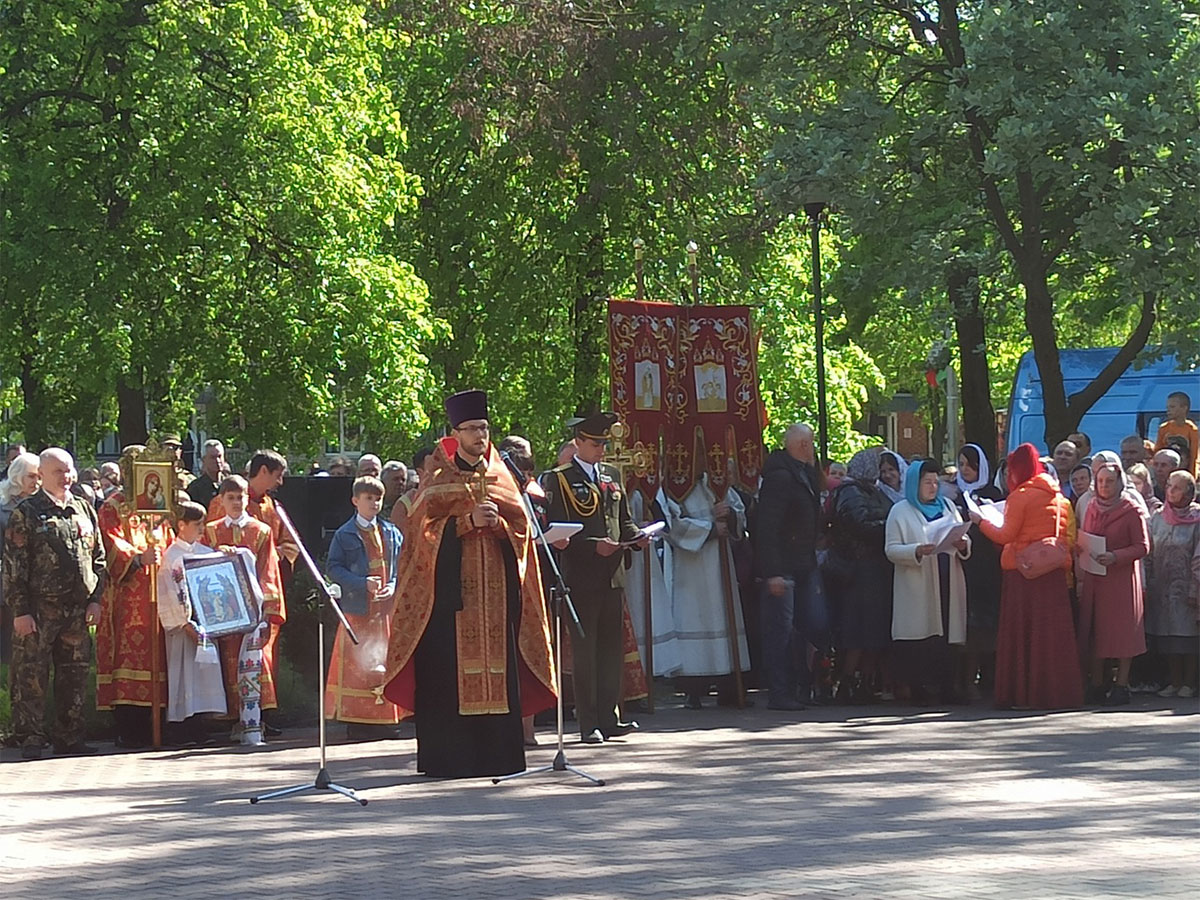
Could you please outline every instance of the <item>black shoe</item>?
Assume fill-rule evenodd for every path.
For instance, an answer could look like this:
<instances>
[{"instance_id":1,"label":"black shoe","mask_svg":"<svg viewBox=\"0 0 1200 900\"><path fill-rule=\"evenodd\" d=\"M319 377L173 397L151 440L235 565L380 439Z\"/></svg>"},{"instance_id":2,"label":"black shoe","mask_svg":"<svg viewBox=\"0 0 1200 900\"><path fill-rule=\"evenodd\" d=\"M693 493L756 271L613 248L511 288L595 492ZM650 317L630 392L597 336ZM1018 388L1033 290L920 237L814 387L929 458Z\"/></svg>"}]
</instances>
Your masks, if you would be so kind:
<instances>
[{"instance_id":1,"label":"black shoe","mask_svg":"<svg viewBox=\"0 0 1200 900\"><path fill-rule=\"evenodd\" d=\"M1090 685L1087 689L1085 695L1085 705L1102 705L1106 703L1107 695L1107 689L1103 686Z\"/></svg>"},{"instance_id":2,"label":"black shoe","mask_svg":"<svg viewBox=\"0 0 1200 900\"><path fill-rule=\"evenodd\" d=\"M806 709L806 706L798 700L792 699L787 699L768 703L767 709L771 710L798 711Z\"/></svg>"},{"instance_id":3,"label":"black shoe","mask_svg":"<svg viewBox=\"0 0 1200 900\"><path fill-rule=\"evenodd\" d=\"M400 735L399 726L395 726L370 723L347 723L347 740L358 742L397 739Z\"/></svg>"},{"instance_id":4,"label":"black shoe","mask_svg":"<svg viewBox=\"0 0 1200 900\"><path fill-rule=\"evenodd\" d=\"M1124 685L1114 685L1111 689L1107 697L1104 701L1104 705L1109 706L1114 706L1129 705L1131 700L1129 687Z\"/></svg>"},{"instance_id":5,"label":"black shoe","mask_svg":"<svg viewBox=\"0 0 1200 900\"><path fill-rule=\"evenodd\" d=\"M98 753L98 748L80 741L70 744L54 744L54 754L64 756L90 756Z\"/></svg>"},{"instance_id":6,"label":"black shoe","mask_svg":"<svg viewBox=\"0 0 1200 900\"><path fill-rule=\"evenodd\" d=\"M603 731L603 735L606 740L623 736L640 729L639 723L635 721L623 722L618 722L614 728Z\"/></svg>"},{"instance_id":7,"label":"black shoe","mask_svg":"<svg viewBox=\"0 0 1200 900\"><path fill-rule=\"evenodd\" d=\"M39 744L24 745L21 749L21 757L25 760L38 760L42 758L43 752L43 747Z\"/></svg>"},{"instance_id":8,"label":"black shoe","mask_svg":"<svg viewBox=\"0 0 1200 900\"><path fill-rule=\"evenodd\" d=\"M698 710L702 708L702 702L699 694L693 694L689 693L686 697L684 704L684 708L691 710Z\"/></svg>"},{"instance_id":9,"label":"black shoe","mask_svg":"<svg viewBox=\"0 0 1200 900\"><path fill-rule=\"evenodd\" d=\"M264 736L269 737L278 737L283 734L283 730L277 726L264 722L262 727Z\"/></svg>"},{"instance_id":10,"label":"black shoe","mask_svg":"<svg viewBox=\"0 0 1200 900\"><path fill-rule=\"evenodd\" d=\"M581 743L588 744L602 744L605 739L603 734L599 729L595 729L587 735L581 735Z\"/></svg>"}]
</instances>

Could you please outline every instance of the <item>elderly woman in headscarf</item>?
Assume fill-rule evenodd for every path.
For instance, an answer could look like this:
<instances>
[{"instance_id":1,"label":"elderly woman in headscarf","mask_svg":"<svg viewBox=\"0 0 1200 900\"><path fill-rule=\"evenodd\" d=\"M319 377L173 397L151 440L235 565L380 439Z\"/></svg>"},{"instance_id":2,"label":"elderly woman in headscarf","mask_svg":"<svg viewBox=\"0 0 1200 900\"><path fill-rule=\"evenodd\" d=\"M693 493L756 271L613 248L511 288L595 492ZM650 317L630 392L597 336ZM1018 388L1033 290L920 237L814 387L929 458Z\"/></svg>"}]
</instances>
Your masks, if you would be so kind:
<instances>
[{"instance_id":1,"label":"elderly woman in headscarf","mask_svg":"<svg viewBox=\"0 0 1200 900\"><path fill-rule=\"evenodd\" d=\"M832 580L837 586L835 599L841 661L837 700L864 702L873 699L872 681L879 674L882 658L891 640L893 566L884 552L885 527L893 502L878 485L881 448L875 447L856 452L848 464L846 477L831 498L829 542L830 561L837 576Z\"/></svg>"},{"instance_id":2,"label":"elderly woman in headscarf","mask_svg":"<svg viewBox=\"0 0 1200 900\"><path fill-rule=\"evenodd\" d=\"M1158 692L1161 697L1193 697L1197 673L1196 650L1200 629L1200 507L1196 500L1196 482L1188 471L1178 470L1168 476L1165 493L1165 502L1149 523L1151 552L1147 559L1147 585L1145 627L1155 650L1167 658L1171 682Z\"/></svg>"},{"instance_id":3,"label":"elderly woman in headscarf","mask_svg":"<svg viewBox=\"0 0 1200 900\"><path fill-rule=\"evenodd\" d=\"M1001 526L983 521L977 511L969 515L984 537L1001 547L1001 598L996 645L995 704L1001 708L1061 709L1080 706L1083 697L1067 578L1071 563L1069 554L1063 561L1063 567L1029 579L1019 569L1022 552L1028 547L1047 539L1063 539L1068 547L1074 538L1074 522L1070 503L1062 494L1055 479L1046 470L1032 444L1021 445L1007 457L1006 475L1009 490Z\"/></svg>"},{"instance_id":4,"label":"elderly woman in headscarf","mask_svg":"<svg viewBox=\"0 0 1200 900\"><path fill-rule=\"evenodd\" d=\"M1095 494L1095 483L1098 472L1106 466L1117 466L1123 468L1120 458L1115 452L1105 450L1094 454L1091 464L1092 472L1092 489L1076 500L1074 509L1077 521L1082 528L1088 507ZM1125 494L1138 508L1144 518L1149 519L1149 511L1144 499L1134 486L1125 478L1123 490Z\"/></svg>"},{"instance_id":5,"label":"elderly woman in headscarf","mask_svg":"<svg viewBox=\"0 0 1200 900\"><path fill-rule=\"evenodd\" d=\"M905 499L904 494L903 480L908 467L907 462L897 452L885 448L880 451L879 460L879 472L876 484L884 493L893 504L897 503Z\"/></svg>"},{"instance_id":6,"label":"elderly woman in headscarf","mask_svg":"<svg viewBox=\"0 0 1200 900\"><path fill-rule=\"evenodd\" d=\"M978 525L973 525L969 533L972 549L970 557L963 561L967 598L967 640L959 661L958 690L971 700L980 697L980 685L992 683L993 666L1000 605L1000 549L981 533ZM977 504L1002 500L1005 494L991 483L991 465L987 453L978 444L968 443L959 451L956 483L959 491L955 502L964 521L968 516L968 496Z\"/></svg>"},{"instance_id":7,"label":"elderly woman in headscarf","mask_svg":"<svg viewBox=\"0 0 1200 900\"><path fill-rule=\"evenodd\" d=\"M1081 531L1104 539L1105 551L1091 556L1104 570L1103 574L1080 571L1080 616L1079 639L1081 654L1090 664L1090 683L1087 702L1123 705L1130 703L1129 674L1132 658L1145 652L1143 597L1140 561L1150 550L1145 516L1129 494L1123 469L1118 463L1105 462L1095 473L1093 496L1086 507ZM1106 660L1117 660L1116 684L1108 685Z\"/></svg>"},{"instance_id":8,"label":"elderly woman in headscarf","mask_svg":"<svg viewBox=\"0 0 1200 900\"><path fill-rule=\"evenodd\" d=\"M966 585L961 561L971 554L970 536L963 534L952 552L937 553L935 540L945 526L962 522L958 509L940 496L940 466L931 459L913 463L904 475L905 499L892 507L886 524L885 553L894 564L892 638L899 699L906 692L915 701L923 702L927 685L937 687L942 702L955 702L949 645L966 642Z\"/></svg>"}]
</instances>

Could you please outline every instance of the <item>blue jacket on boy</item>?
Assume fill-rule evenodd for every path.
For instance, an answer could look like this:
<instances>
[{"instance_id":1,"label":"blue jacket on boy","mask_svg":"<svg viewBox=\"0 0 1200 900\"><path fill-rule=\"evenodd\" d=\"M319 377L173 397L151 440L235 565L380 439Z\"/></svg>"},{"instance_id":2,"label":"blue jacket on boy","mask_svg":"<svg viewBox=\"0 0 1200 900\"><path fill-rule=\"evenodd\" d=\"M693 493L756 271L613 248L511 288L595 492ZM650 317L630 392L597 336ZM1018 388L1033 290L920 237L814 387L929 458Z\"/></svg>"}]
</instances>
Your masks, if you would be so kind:
<instances>
[{"instance_id":1,"label":"blue jacket on boy","mask_svg":"<svg viewBox=\"0 0 1200 900\"><path fill-rule=\"evenodd\" d=\"M341 605L346 614L365 615L369 610L366 588L368 565L367 552L356 522L358 516L353 516L338 529L332 539L327 560L327 571L331 580L342 587ZM380 529L387 569L390 576L389 585L395 587L398 555L402 541L402 536L398 528L382 517L377 517L376 522Z\"/></svg>"}]
</instances>

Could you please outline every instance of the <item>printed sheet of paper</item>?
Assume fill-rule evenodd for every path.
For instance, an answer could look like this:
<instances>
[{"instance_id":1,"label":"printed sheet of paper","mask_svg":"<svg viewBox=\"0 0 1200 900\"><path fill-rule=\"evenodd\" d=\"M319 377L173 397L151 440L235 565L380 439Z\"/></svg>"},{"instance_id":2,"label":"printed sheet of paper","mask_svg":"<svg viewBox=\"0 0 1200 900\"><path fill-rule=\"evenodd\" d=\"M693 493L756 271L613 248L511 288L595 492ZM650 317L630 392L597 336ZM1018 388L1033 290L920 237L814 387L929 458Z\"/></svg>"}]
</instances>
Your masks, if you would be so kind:
<instances>
[{"instance_id":1,"label":"printed sheet of paper","mask_svg":"<svg viewBox=\"0 0 1200 900\"><path fill-rule=\"evenodd\" d=\"M582 523L572 523L552 522L545 528L544 533L547 542L553 543L568 539L583 529Z\"/></svg>"},{"instance_id":2,"label":"printed sheet of paper","mask_svg":"<svg viewBox=\"0 0 1200 900\"><path fill-rule=\"evenodd\" d=\"M966 493L965 500L968 510L976 512L980 515L982 520L986 521L994 527L999 528L1003 526L1004 517L1005 501L1001 501L996 503L986 502L982 504L977 503L971 495Z\"/></svg>"},{"instance_id":3,"label":"printed sheet of paper","mask_svg":"<svg viewBox=\"0 0 1200 900\"><path fill-rule=\"evenodd\" d=\"M927 530L927 541L936 545L933 554L944 553L957 553L955 543L968 532L971 526L970 522L956 522L951 518L947 517L931 524Z\"/></svg>"},{"instance_id":4,"label":"printed sheet of paper","mask_svg":"<svg viewBox=\"0 0 1200 900\"><path fill-rule=\"evenodd\" d=\"M666 525L665 521L658 521L649 524L639 530L642 537L649 537L653 538L663 533L666 529Z\"/></svg>"},{"instance_id":5,"label":"printed sheet of paper","mask_svg":"<svg viewBox=\"0 0 1200 900\"><path fill-rule=\"evenodd\" d=\"M1106 575L1107 567L1095 561L1094 556L1106 553L1106 539L1102 536L1080 531L1077 538L1081 551L1078 557L1081 571L1097 575Z\"/></svg>"}]
</instances>

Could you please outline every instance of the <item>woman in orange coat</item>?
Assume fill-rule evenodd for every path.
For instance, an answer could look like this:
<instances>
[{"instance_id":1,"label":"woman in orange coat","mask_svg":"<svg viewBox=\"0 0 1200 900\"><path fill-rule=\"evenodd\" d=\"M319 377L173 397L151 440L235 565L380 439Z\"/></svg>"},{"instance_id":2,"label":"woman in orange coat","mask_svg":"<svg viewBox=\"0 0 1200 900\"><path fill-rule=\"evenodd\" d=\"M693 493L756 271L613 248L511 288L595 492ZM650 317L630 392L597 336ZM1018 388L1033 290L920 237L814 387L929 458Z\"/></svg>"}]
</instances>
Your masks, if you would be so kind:
<instances>
[{"instance_id":1,"label":"woman in orange coat","mask_svg":"<svg viewBox=\"0 0 1200 900\"><path fill-rule=\"evenodd\" d=\"M1071 543L1074 531L1073 512L1054 479L1046 472L1032 443L1021 445L1008 456L1006 477L1009 490L1002 526L996 527L972 512L971 517L990 541L1003 547L1001 555L1002 587L996 649L995 704L1001 708L1061 709L1081 706L1083 694L1067 580L1071 559L1069 553L1063 567L1029 580L1018 569L1018 556L1025 547L1056 535Z\"/></svg>"}]
</instances>

